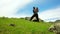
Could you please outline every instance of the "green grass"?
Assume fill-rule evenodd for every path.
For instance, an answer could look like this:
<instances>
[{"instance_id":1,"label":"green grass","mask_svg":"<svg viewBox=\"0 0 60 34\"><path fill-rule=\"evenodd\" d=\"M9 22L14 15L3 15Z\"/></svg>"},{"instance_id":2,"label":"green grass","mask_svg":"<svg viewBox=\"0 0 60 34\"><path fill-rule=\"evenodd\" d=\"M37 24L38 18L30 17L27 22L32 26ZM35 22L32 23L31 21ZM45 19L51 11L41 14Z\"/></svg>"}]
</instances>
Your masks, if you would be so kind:
<instances>
[{"instance_id":1,"label":"green grass","mask_svg":"<svg viewBox=\"0 0 60 34\"><path fill-rule=\"evenodd\" d=\"M48 29L50 27L51 23L38 22L34 22L23 19L17 18L0 18L0 34L55 34L53 32L49 32ZM15 24L15 26L10 26L10 24Z\"/></svg>"}]
</instances>

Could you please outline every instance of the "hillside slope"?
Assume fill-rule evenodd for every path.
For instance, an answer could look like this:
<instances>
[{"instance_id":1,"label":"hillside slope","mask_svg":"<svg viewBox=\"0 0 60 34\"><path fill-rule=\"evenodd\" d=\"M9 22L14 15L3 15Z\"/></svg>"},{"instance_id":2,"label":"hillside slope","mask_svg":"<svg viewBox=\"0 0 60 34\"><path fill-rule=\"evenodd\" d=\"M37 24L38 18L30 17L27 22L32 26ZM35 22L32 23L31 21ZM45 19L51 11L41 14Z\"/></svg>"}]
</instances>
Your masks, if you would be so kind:
<instances>
[{"instance_id":1,"label":"hillside slope","mask_svg":"<svg viewBox=\"0 0 60 34\"><path fill-rule=\"evenodd\" d=\"M52 23L46 23L38 22L34 22L23 19L17 18L0 18L0 34L53 34L53 33L48 31L48 29L51 24Z\"/></svg>"}]
</instances>

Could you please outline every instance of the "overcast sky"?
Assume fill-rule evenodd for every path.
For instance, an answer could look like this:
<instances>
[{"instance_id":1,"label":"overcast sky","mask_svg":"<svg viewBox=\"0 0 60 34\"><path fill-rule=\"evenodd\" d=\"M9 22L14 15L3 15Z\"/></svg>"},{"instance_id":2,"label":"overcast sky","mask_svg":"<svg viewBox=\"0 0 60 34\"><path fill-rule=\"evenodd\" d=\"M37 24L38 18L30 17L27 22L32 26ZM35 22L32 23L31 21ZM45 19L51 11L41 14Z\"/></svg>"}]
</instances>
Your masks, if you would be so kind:
<instances>
[{"instance_id":1,"label":"overcast sky","mask_svg":"<svg viewBox=\"0 0 60 34\"><path fill-rule=\"evenodd\" d=\"M0 0L0 17L4 16L7 17L31 17L33 14L32 10L34 9L32 9L33 7L34 6L39 8L39 14L38 12L39 18L40 18L46 21L53 21L59 19L60 19L60 0Z\"/></svg>"}]
</instances>

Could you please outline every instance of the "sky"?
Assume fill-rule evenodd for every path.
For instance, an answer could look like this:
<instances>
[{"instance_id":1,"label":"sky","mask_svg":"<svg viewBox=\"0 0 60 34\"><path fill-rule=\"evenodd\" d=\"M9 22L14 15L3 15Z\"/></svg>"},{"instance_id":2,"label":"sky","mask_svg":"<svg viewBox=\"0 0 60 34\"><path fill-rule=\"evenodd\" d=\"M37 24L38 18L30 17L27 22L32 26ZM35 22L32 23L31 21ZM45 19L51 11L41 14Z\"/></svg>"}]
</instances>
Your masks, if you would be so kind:
<instances>
[{"instance_id":1,"label":"sky","mask_svg":"<svg viewBox=\"0 0 60 34\"><path fill-rule=\"evenodd\" d=\"M4 17L2 16L9 17L14 17L18 18L23 17L31 17L33 14L33 10L32 12L33 8L34 7L38 7L39 9L39 13L38 11L39 18L45 21L51 21L60 20L60 15L59 17L60 13L60 0L0 0L0 17Z\"/></svg>"}]
</instances>

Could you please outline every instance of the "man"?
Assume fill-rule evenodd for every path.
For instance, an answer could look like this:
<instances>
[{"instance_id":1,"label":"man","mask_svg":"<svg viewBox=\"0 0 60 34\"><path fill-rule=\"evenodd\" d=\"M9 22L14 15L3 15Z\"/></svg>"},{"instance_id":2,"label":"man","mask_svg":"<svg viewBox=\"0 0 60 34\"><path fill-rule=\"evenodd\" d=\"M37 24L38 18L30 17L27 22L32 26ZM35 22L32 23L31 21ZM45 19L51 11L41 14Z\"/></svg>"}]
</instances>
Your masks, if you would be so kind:
<instances>
[{"instance_id":1,"label":"man","mask_svg":"<svg viewBox=\"0 0 60 34\"><path fill-rule=\"evenodd\" d=\"M31 21L35 16L36 18L39 23L38 12L38 6L37 8L33 7L33 13L34 13L30 20Z\"/></svg>"}]
</instances>

